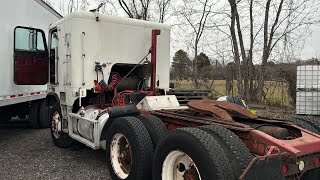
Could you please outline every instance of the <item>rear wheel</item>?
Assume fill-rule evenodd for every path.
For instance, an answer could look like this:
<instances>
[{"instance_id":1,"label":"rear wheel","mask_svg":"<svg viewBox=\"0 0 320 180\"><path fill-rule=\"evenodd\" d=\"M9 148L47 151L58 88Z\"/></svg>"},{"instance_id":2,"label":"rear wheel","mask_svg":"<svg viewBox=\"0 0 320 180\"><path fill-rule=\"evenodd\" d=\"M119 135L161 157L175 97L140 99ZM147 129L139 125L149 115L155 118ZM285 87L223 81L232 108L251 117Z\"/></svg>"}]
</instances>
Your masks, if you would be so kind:
<instances>
[{"instance_id":1,"label":"rear wheel","mask_svg":"<svg viewBox=\"0 0 320 180\"><path fill-rule=\"evenodd\" d=\"M174 150L176 151L171 151L166 157L163 163L162 174L162 179L170 179L174 180L185 179L201 179L201 175L198 168L195 163L193 159L189 157L186 153L178 150Z\"/></svg>"},{"instance_id":2,"label":"rear wheel","mask_svg":"<svg viewBox=\"0 0 320 180\"><path fill-rule=\"evenodd\" d=\"M153 160L152 173L153 171L153 180L167 180L196 179L234 179L231 166L226 154L219 144L211 135L206 132L196 128L181 128L173 131L167 138L160 142L156 149Z\"/></svg>"},{"instance_id":3,"label":"rear wheel","mask_svg":"<svg viewBox=\"0 0 320 180\"><path fill-rule=\"evenodd\" d=\"M50 110L51 126L51 133L54 145L60 148L66 148L71 146L74 140L68 135L68 133L63 132L63 127L62 129L63 122L63 118L61 112L61 108L59 104L54 104Z\"/></svg>"},{"instance_id":4,"label":"rear wheel","mask_svg":"<svg viewBox=\"0 0 320 180\"><path fill-rule=\"evenodd\" d=\"M302 128L303 128L312 132L317 133L318 133L317 128L316 130L313 126L301 119L296 118L292 117L293 118L290 118L287 120L295 123Z\"/></svg>"},{"instance_id":5,"label":"rear wheel","mask_svg":"<svg viewBox=\"0 0 320 180\"><path fill-rule=\"evenodd\" d=\"M152 141L153 147L155 149L159 141L166 137L168 134L169 133L165 125L161 120L161 119L153 115L148 115L150 116L138 116L138 119L143 123L147 130L149 134Z\"/></svg>"},{"instance_id":6,"label":"rear wheel","mask_svg":"<svg viewBox=\"0 0 320 180\"><path fill-rule=\"evenodd\" d=\"M231 131L223 127L219 126L215 126L209 125L211 126L203 126L198 128L201 129L207 132L215 138L219 143L222 147L226 153L231 164L235 178L238 179L242 174L249 164L253 157L248 149L243 143L239 137Z\"/></svg>"},{"instance_id":7,"label":"rear wheel","mask_svg":"<svg viewBox=\"0 0 320 180\"><path fill-rule=\"evenodd\" d=\"M150 137L147 130L140 120L134 117L122 117L114 120L111 125L107 130L106 145L107 165L112 179L119 179L123 180L125 179L140 180L151 179L151 174L152 144Z\"/></svg>"},{"instance_id":8,"label":"rear wheel","mask_svg":"<svg viewBox=\"0 0 320 180\"><path fill-rule=\"evenodd\" d=\"M320 133L320 120L313 119L306 117L298 117L294 118L297 120L304 121L306 123L307 123L315 129L317 130L317 133Z\"/></svg>"}]
</instances>

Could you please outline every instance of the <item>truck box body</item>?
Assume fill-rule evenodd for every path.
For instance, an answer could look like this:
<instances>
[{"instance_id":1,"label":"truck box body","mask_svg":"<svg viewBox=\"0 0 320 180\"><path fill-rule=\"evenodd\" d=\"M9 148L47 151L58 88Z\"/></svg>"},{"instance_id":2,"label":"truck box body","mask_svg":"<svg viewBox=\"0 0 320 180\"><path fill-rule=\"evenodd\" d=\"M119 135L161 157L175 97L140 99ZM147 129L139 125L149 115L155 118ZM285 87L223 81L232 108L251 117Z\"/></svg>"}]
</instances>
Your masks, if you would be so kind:
<instances>
[{"instance_id":1,"label":"truck box body","mask_svg":"<svg viewBox=\"0 0 320 180\"><path fill-rule=\"evenodd\" d=\"M157 51L157 65L156 80L159 81L159 89L169 89L170 51L170 30L169 26L161 24L126 18L116 17L99 14L99 21L97 21L97 14L90 12L76 12L66 17L54 24L50 25L50 31L57 30L59 39L58 62L56 62L57 84L55 88L55 92L66 92L66 100L68 105L72 105L75 98L75 93L79 91L79 88L90 90L94 87L94 80L97 80L97 73L95 69L96 62L107 65L103 69L104 78L99 72L98 82L102 79L108 81L111 70L114 64L130 64L135 65L139 63L143 57L147 55L151 46L152 30L159 29L162 33L158 36ZM147 59L151 60L150 54Z\"/></svg>"},{"instance_id":2,"label":"truck box body","mask_svg":"<svg viewBox=\"0 0 320 180\"><path fill-rule=\"evenodd\" d=\"M57 21L62 18L61 16L46 4L40 0L11 0L9 1L3 1L0 10L0 27L1 31L0 36L0 95L0 107L12 104L19 103L32 100L37 99L42 96L38 94L44 94L47 90L47 85L16 85L14 82L14 65L13 61L14 47L14 29L18 26L32 27L36 28L41 29L45 32L48 32L49 25Z\"/></svg>"}]
</instances>

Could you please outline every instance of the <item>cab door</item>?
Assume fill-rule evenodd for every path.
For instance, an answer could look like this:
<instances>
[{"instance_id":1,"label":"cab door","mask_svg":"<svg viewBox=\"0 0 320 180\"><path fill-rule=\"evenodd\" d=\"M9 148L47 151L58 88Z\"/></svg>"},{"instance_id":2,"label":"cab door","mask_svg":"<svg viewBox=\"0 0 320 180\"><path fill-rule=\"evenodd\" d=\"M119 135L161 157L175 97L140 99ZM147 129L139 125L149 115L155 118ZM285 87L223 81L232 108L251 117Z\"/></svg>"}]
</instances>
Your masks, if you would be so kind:
<instances>
[{"instance_id":1,"label":"cab door","mask_svg":"<svg viewBox=\"0 0 320 180\"><path fill-rule=\"evenodd\" d=\"M49 66L48 59L49 59L48 55L48 51L46 43L45 34L41 29L37 29L28 27L17 26L14 31L14 83L18 85L45 85L48 81L48 72Z\"/></svg>"}]
</instances>

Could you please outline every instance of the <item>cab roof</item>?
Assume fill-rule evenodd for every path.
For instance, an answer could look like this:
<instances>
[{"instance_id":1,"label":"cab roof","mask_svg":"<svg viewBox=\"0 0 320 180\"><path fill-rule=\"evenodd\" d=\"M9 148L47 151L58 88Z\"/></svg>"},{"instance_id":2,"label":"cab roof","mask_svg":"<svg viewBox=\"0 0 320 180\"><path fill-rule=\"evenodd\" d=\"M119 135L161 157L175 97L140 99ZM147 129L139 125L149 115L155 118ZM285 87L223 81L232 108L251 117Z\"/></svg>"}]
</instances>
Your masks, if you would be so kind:
<instances>
[{"instance_id":1,"label":"cab roof","mask_svg":"<svg viewBox=\"0 0 320 180\"><path fill-rule=\"evenodd\" d=\"M99 21L102 22L109 22L113 23L129 25L134 26L149 28L158 28L164 30L170 30L170 26L160 23L153 22L141 20L134 19L122 17L106 15L100 13L99 16ZM78 19L86 19L94 21L96 21L96 13L92 12L89 12L77 11L66 16L60 20L54 23L50 26L50 30L51 29L70 20L77 18Z\"/></svg>"}]
</instances>

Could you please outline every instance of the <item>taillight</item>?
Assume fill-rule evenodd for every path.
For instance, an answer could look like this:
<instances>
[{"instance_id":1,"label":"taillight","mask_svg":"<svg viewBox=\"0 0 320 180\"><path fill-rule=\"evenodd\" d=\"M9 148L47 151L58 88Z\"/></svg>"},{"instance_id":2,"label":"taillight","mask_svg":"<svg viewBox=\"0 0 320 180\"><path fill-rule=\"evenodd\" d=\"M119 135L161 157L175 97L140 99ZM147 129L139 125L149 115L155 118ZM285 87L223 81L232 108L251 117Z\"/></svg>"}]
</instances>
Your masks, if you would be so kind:
<instances>
[{"instance_id":1,"label":"taillight","mask_svg":"<svg viewBox=\"0 0 320 180\"><path fill-rule=\"evenodd\" d=\"M282 170L285 176L287 175L288 171L288 169L286 165L284 164L282 164Z\"/></svg>"},{"instance_id":2,"label":"taillight","mask_svg":"<svg viewBox=\"0 0 320 180\"><path fill-rule=\"evenodd\" d=\"M314 160L315 167L318 168L320 165L320 158L318 157L317 156Z\"/></svg>"}]
</instances>

